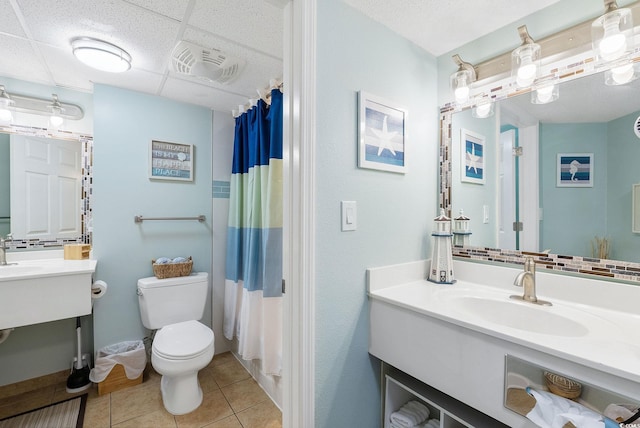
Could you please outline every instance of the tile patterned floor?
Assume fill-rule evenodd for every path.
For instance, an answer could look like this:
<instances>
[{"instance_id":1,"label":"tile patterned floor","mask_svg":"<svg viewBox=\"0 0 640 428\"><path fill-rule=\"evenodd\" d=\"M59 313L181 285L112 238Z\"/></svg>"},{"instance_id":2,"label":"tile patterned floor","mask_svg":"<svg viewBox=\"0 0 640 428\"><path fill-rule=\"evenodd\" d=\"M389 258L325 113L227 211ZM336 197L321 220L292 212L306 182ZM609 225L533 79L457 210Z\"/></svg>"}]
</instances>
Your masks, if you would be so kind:
<instances>
[{"instance_id":1,"label":"tile patterned floor","mask_svg":"<svg viewBox=\"0 0 640 428\"><path fill-rule=\"evenodd\" d=\"M199 372L199 379L204 395L203 402L197 410L187 415L173 416L163 408L160 390L160 376L152 370L145 372L143 384L99 396L95 384L89 391L83 426L90 428L164 428L281 428L281 412L244 368L230 352L214 356L209 366ZM71 397L66 391L64 381L58 384L13 396L4 398L0 403L0 419Z\"/></svg>"}]
</instances>

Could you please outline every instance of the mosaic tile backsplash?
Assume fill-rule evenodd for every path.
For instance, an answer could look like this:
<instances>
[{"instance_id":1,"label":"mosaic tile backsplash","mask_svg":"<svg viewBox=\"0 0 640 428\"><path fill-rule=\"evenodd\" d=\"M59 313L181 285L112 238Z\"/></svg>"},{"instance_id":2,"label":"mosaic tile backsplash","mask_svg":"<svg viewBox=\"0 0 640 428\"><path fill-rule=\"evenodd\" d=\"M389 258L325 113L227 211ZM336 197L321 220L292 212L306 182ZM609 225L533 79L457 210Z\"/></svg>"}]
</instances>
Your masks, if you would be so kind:
<instances>
[{"instance_id":1,"label":"mosaic tile backsplash","mask_svg":"<svg viewBox=\"0 0 640 428\"><path fill-rule=\"evenodd\" d=\"M527 252L523 251L494 249L483 247L468 247L454 246L452 252L454 257L464 259L497 263L507 263L523 265L526 257L533 257L536 262L536 268L540 270L544 269L573 274L580 274L640 283L640 264L637 263L577 256Z\"/></svg>"}]
</instances>

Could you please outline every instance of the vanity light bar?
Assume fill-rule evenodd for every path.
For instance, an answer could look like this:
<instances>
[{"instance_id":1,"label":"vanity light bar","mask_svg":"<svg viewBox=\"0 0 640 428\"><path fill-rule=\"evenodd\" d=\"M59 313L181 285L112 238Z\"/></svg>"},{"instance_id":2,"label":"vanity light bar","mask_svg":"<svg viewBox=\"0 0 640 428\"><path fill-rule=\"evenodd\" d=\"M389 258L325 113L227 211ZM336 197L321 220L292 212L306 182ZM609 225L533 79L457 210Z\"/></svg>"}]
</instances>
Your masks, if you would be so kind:
<instances>
[{"instance_id":1,"label":"vanity light bar","mask_svg":"<svg viewBox=\"0 0 640 428\"><path fill-rule=\"evenodd\" d=\"M9 108L10 110L18 112L48 116L51 116L52 112L52 98L40 98L17 94L6 91L13 102ZM84 111L80 106L59 101L56 105L60 107L59 116L66 119L79 120L84 117Z\"/></svg>"},{"instance_id":2,"label":"vanity light bar","mask_svg":"<svg viewBox=\"0 0 640 428\"><path fill-rule=\"evenodd\" d=\"M591 27L594 19L590 19L586 21L543 38L539 39L536 38L536 43L540 45L542 54L541 59L547 63L587 52L592 49L592 42ZM474 65L478 81L489 83L510 75L511 71L511 60L512 50L478 64ZM634 22L640 22L640 1L639 1L624 7L631 9Z\"/></svg>"}]
</instances>

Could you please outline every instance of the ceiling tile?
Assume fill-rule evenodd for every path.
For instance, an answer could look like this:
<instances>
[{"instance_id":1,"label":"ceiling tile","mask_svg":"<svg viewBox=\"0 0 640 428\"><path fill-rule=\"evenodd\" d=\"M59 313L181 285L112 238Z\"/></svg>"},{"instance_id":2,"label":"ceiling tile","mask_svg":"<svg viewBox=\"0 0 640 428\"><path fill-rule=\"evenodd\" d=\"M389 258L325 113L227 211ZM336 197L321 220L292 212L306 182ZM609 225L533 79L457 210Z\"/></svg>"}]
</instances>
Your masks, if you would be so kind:
<instances>
[{"instance_id":1,"label":"ceiling tile","mask_svg":"<svg viewBox=\"0 0 640 428\"><path fill-rule=\"evenodd\" d=\"M21 37L26 37L12 6L9 0L0 0L0 9L2 12L0 15L0 32L15 35Z\"/></svg>"},{"instance_id":2,"label":"ceiling tile","mask_svg":"<svg viewBox=\"0 0 640 428\"><path fill-rule=\"evenodd\" d=\"M248 100L243 96L227 92L208 86L172 77L169 77L160 95L166 97L176 100L199 105L223 112L228 111L231 115L230 106L236 106L247 102Z\"/></svg>"},{"instance_id":3,"label":"ceiling tile","mask_svg":"<svg viewBox=\"0 0 640 428\"><path fill-rule=\"evenodd\" d=\"M50 77L43 65L36 55L29 41L13 37L0 34L0 58L3 58L0 62L0 75L6 76L39 83L52 84Z\"/></svg>"},{"instance_id":4,"label":"ceiling tile","mask_svg":"<svg viewBox=\"0 0 640 428\"><path fill-rule=\"evenodd\" d=\"M36 40L58 47L70 49L70 40L75 37L83 36L98 38L119 46L133 56L132 66L149 71L162 72L166 67L170 52L175 43L180 23L173 20L145 10L120 0L73 0L50 2L27 0L20 3L29 29Z\"/></svg>"},{"instance_id":5,"label":"ceiling tile","mask_svg":"<svg viewBox=\"0 0 640 428\"><path fill-rule=\"evenodd\" d=\"M197 0L189 24L195 27L269 54L278 58L282 58L283 34L283 10L263 0Z\"/></svg>"},{"instance_id":6,"label":"ceiling tile","mask_svg":"<svg viewBox=\"0 0 640 428\"><path fill-rule=\"evenodd\" d=\"M165 0L125 0L126 2L137 5L144 8L155 12L179 21L183 21L189 0L173 0L169 1Z\"/></svg>"}]
</instances>

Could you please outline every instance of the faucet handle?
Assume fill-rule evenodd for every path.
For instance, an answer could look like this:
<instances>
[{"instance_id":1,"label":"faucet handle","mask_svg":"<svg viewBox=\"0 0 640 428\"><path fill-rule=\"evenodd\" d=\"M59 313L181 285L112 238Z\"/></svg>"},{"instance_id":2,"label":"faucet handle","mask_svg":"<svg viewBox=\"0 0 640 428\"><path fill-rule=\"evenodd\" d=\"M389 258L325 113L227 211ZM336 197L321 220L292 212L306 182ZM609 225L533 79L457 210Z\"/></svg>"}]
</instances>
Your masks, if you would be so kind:
<instances>
[{"instance_id":1,"label":"faucet handle","mask_svg":"<svg viewBox=\"0 0 640 428\"><path fill-rule=\"evenodd\" d=\"M527 256L525 260L524 266L524 270L533 274L535 274L535 261L533 257L531 256Z\"/></svg>"}]
</instances>

